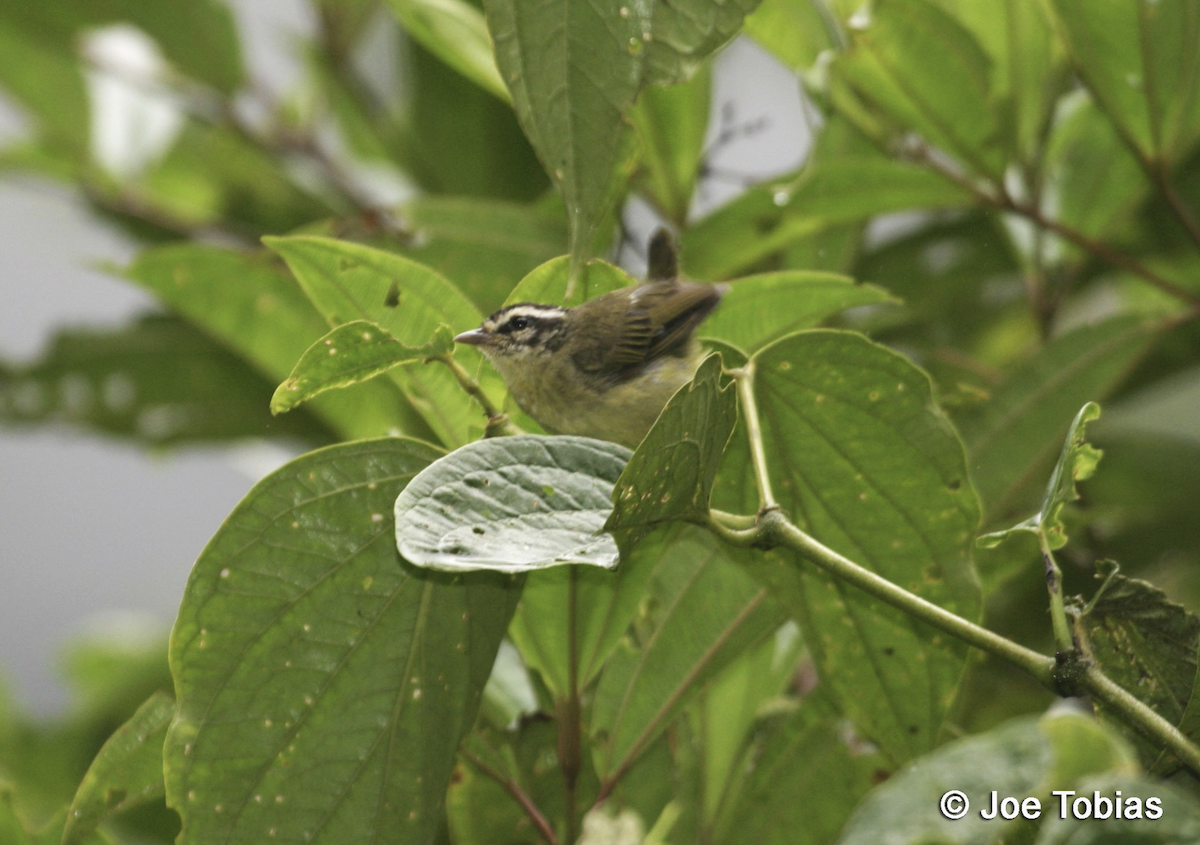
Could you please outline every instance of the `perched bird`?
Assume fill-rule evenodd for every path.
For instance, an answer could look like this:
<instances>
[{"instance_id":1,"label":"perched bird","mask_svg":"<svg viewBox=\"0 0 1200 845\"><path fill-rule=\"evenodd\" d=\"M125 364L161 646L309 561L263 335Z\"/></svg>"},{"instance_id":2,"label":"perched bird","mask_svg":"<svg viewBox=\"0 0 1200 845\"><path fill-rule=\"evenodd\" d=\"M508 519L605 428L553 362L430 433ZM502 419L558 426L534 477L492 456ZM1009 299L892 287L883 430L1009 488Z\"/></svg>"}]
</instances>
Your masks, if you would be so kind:
<instances>
[{"instance_id":1,"label":"perched bird","mask_svg":"<svg viewBox=\"0 0 1200 845\"><path fill-rule=\"evenodd\" d=\"M703 356L694 331L719 303L725 286L679 281L675 253L669 234L660 229L650 244L649 278L644 284L607 293L573 308L523 302L503 307L485 320L480 328L458 335L454 341L478 346L502 377L519 406L552 433L588 436L637 447L671 396L692 378Z\"/></svg>"}]
</instances>

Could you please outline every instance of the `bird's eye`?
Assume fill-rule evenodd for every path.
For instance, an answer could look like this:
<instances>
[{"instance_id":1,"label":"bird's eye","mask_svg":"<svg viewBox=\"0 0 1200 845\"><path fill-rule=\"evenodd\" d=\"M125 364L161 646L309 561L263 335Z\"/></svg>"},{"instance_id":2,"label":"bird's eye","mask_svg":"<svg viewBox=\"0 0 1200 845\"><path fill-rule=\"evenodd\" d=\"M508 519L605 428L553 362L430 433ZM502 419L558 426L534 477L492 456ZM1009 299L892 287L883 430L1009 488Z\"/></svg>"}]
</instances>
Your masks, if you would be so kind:
<instances>
[{"instance_id":1,"label":"bird's eye","mask_svg":"<svg viewBox=\"0 0 1200 845\"><path fill-rule=\"evenodd\" d=\"M512 331L519 331L528 328L529 324L529 319L524 316L516 316L509 321L508 326Z\"/></svg>"}]
</instances>

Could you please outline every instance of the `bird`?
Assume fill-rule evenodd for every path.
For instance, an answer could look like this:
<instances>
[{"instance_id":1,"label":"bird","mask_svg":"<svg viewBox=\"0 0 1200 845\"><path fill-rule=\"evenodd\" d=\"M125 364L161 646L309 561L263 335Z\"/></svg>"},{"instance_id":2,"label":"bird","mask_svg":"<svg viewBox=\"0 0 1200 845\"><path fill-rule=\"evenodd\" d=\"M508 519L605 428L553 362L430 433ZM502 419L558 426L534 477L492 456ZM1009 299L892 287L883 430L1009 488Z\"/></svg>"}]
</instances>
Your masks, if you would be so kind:
<instances>
[{"instance_id":1,"label":"bird","mask_svg":"<svg viewBox=\"0 0 1200 845\"><path fill-rule=\"evenodd\" d=\"M641 284L612 291L574 307L525 302L508 305L491 314L480 327L455 336L455 342L477 346L500 374L518 405L550 433L591 437L637 448L672 395L692 378L704 356L694 332L719 303L727 286L679 279L675 247L668 230L660 229L650 241L648 278Z\"/></svg>"}]
</instances>

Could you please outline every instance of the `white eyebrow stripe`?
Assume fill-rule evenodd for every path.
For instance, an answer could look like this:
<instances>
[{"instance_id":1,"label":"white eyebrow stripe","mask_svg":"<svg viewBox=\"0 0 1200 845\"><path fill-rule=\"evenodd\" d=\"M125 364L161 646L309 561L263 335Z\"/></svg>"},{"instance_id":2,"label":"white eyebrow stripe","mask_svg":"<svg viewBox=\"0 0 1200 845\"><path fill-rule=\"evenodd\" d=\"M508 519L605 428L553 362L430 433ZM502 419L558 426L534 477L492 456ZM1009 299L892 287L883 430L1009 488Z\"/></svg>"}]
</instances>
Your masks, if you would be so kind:
<instances>
[{"instance_id":1,"label":"white eyebrow stripe","mask_svg":"<svg viewBox=\"0 0 1200 845\"><path fill-rule=\"evenodd\" d=\"M514 317L521 316L537 319L558 318L565 316L567 310L558 306L546 305L515 305L501 313L499 322L506 322Z\"/></svg>"}]
</instances>

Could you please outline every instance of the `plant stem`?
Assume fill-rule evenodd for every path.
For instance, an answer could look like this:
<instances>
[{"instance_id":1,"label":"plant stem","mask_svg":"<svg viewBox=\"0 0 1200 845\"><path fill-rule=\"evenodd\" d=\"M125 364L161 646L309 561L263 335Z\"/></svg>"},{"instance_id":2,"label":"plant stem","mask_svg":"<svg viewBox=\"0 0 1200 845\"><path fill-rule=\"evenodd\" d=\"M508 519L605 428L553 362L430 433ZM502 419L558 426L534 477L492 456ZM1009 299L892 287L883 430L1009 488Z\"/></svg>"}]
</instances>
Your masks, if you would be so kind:
<instances>
[{"instance_id":1,"label":"plant stem","mask_svg":"<svg viewBox=\"0 0 1200 845\"><path fill-rule=\"evenodd\" d=\"M445 364L450 370L462 389L478 402L488 417L487 436L520 434L524 432L509 420L507 416L497 409L487 396L478 382L454 358L450 352L431 359Z\"/></svg>"},{"instance_id":2,"label":"plant stem","mask_svg":"<svg viewBox=\"0 0 1200 845\"><path fill-rule=\"evenodd\" d=\"M759 491L760 511L764 511L778 508L770 483L761 427L757 409L757 403L753 394L755 366L752 360L734 373L737 386L739 399L745 417L755 476Z\"/></svg>"},{"instance_id":3,"label":"plant stem","mask_svg":"<svg viewBox=\"0 0 1200 845\"><path fill-rule=\"evenodd\" d=\"M792 524L782 511L775 510L763 514L756 527L746 530L731 529L716 520L710 521L709 526L719 537L735 545L762 548L784 547L797 552L832 575L853 585L892 606L960 640L1006 660L1030 673L1040 682L1048 686L1052 685L1055 660L1025 647L942 608L904 589L825 546Z\"/></svg>"},{"instance_id":4,"label":"plant stem","mask_svg":"<svg viewBox=\"0 0 1200 845\"><path fill-rule=\"evenodd\" d=\"M922 147L916 150L919 161L971 193L978 203L987 208L1014 213L1026 218L1045 230L1053 232L1087 252L1135 275L1166 293L1196 308L1200 308L1200 294L1183 288L1167 279L1135 259L1118 251L1059 221L1046 217L1038 207L1025 203L1019 203L1006 193L1002 187L997 188L998 194L994 194L982 189L971 180L943 163L926 148Z\"/></svg>"},{"instance_id":5,"label":"plant stem","mask_svg":"<svg viewBox=\"0 0 1200 845\"><path fill-rule=\"evenodd\" d=\"M1060 652L1071 652L1078 648L1071 631L1066 615L1061 585L1062 575L1043 532L1039 530L1037 534L1045 571L1045 577L1050 600L1050 612L1056 648Z\"/></svg>"},{"instance_id":6,"label":"plant stem","mask_svg":"<svg viewBox=\"0 0 1200 845\"><path fill-rule=\"evenodd\" d=\"M1093 662L1087 668L1079 680L1080 685L1117 714L1128 724L1153 742L1168 749L1195 773L1200 773L1200 749L1174 725L1105 675Z\"/></svg>"},{"instance_id":7,"label":"plant stem","mask_svg":"<svg viewBox=\"0 0 1200 845\"><path fill-rule=\"evenodd\" d=\"M559 845L559 841L550 823L531 798L514 778L507 777L491 767L482 760L465 750L460 749L460 753L464 759L481 772L501 785L520 805L548 845Z\"/></svg>"},{"instance_id":8,"label":"plant stem","mask_svg":"<svg viewBox=\"0 0 1200 845\"><path fill-rule=\"evenodd\" d=\"M578 685L577 601L578 593L578 568L572 565L569 569L568 594L568 688L565 699L558 703L558 749L559 763L564 785L565 809L565 840L569 843L574 843L578 837L577 782L582 763L582 725L580 699Z\"/></svg>"}]
</instances>

